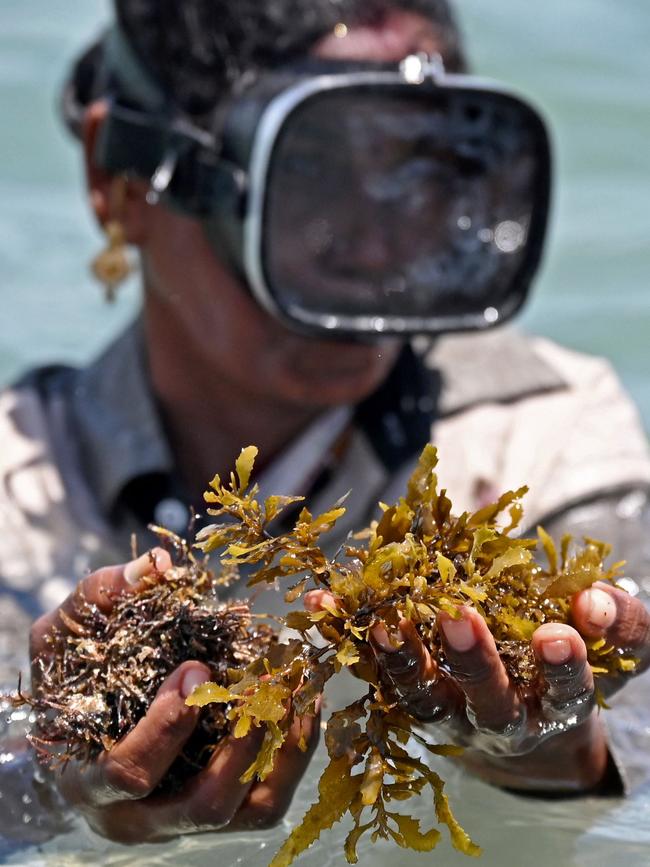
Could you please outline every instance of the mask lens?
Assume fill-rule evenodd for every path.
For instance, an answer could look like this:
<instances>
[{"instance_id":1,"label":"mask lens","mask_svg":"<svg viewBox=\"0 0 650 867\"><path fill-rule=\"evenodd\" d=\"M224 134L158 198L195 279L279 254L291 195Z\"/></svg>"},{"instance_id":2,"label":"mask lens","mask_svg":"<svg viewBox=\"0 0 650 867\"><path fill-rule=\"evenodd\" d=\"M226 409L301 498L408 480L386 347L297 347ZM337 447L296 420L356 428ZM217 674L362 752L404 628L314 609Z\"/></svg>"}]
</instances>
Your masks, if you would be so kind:
<instances>
[{"instance_id":1,"label":"mask lens","mask_svg":"<svg viewBox=\"0 0 650 867\"><path fill-rule=\"evenodd\" d=\"M529 257L531 228L544 186L544 130L536 114L521 102L499 93L448 89L414 90L386 85L374 88L359 86L322 92L304 101L289 115L277 139L269 167L263 221L263 258L266 280L280 306L294 319L331 328L355 319L358 330L381 330L381 321L389 318L407 330L426 319L454 319L483 316L487 307L500 315L521 302L520 276Z\"/></svg>"}]
</instances>

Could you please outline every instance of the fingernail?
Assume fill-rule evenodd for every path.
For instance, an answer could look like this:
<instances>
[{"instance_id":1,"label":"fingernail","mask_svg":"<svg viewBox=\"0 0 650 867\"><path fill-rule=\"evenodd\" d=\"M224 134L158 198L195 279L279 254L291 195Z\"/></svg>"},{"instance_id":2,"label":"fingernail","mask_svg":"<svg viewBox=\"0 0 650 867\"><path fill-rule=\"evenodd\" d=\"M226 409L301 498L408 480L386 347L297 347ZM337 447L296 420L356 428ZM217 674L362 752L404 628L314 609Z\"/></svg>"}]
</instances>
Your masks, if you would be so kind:
<instances>
[{"instance_id":1,"label":"fingernail","mask_svg":"<svg viewBox=\"0 0 650 867\"><path fill-rule=\"evenodd\" d=\"M185 699L189 697L196 687L209 681L209 676L201 668L190 668L184 675L182 679L180 691L182 697Z\"/></svg>"},{"instance_id":2,"label":"fingernail","mask_svg":"<svg viewBox=\"0 0 650 867\"><path fill-rule=\"evenodd\" d=\"M307 611L312 612L316 612L320 610L320 595L318 595L319 591L310 591L303 597L303 601L304 607Z\"/></svg>"},{"instance_id":3,"label":"fingernail","mask_svg":"<svg viewBox=\"0 0 650 867\"><path fill-rule=\"evenodd\" d=\"M588 596L587 619L590 625L599 629L607 629L612 626L616 618L616 604L613 598L605 591L598 588L592 588L587 591Z\"/></svg>"},{"instance_id":4,"label":"fingernail","mask_svg":"<svg viewBox=\"0 0 650 867\"><path fill-rule=\"evenodd\" d=\"M470 620L463 617L457 620L450 617L443 616L440 621L441 627L444 633L446 639L452 649L459 652L465 652L471 649L476 643L476 638L472 624Z\"/></svg>"},{"instance_id":5,"label":"fingernail","mask_svg":"<svg viewBox=\"0 0 650 867\"><path fill-rule=\"evenodd\" d=\"M142 578L151 572L154 567L152 563L152 552L147 552L136 559L129 562L124 568L124 578L127 584L133 586L137 585ZM155 563L156 555L154 551L153 555Z\"/></svg>"},{"instance_id":6,"label":"fingernail","mask_svg":"<svg viewBox=\"0 0 650 867\"><path fill-rule=\"evenodd\" d=\"M395 643L390 637L385 627L382 623L377 623L372 629L372 637L375 644L385 653L394 653L398 650L400 645Z\"/></svg>"},{"instance_id":7,"label":"fingernail","mask_svg":"<svg viewBox=\"0 0 650 867\"><path fill-rule=\"evenodd\" d=\"M542 642L540 649L542 657L546 663L553 665L559 665L567 662L572 655L572 647L570 642L565 639L558 639Z\"/></svg>"}]
</instances>

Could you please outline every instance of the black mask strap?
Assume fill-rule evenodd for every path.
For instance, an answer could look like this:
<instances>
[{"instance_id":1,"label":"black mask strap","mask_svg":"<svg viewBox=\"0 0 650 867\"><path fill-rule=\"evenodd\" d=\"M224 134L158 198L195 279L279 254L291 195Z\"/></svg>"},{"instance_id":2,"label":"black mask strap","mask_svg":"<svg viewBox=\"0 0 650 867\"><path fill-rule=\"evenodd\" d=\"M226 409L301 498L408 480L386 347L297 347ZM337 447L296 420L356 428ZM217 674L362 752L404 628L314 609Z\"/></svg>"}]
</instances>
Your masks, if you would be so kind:
<instances>
[{"instance_id":1,"label":"black mask strap","mask_svg":"<svg viewBox=\"0 0 650 867\"><path fill-rule=\"evenodd\" d=\"M441 387L441 378L438 371L428 369L420 356L407 344L402 351L390 375L378 389L358 406L355 417L359 427L363 430L385 468L390 472L394 472L406 462L418 454L431 437L431 428L437 412Z\"/></svg>"}]
</instances>

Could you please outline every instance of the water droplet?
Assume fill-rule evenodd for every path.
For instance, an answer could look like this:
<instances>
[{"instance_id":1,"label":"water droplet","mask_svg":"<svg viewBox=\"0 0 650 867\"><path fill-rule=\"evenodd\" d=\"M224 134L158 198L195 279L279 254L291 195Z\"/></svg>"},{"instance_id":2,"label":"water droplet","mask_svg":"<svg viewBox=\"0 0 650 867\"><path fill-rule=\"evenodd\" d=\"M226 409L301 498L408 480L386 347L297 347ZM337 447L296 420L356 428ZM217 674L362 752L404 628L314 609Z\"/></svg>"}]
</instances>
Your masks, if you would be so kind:
<instances>
[{"instance_id":1,"label":"water droplet","mask_svg":"<svg viewBox=\"0 0 650 867\"><path fill-rule=\"evenodd\" d=\"M638 583L629 577L621 577L616 580L616 585L624 590L632 596L636 596L640 592L640 588Z\"/></svg>"}]
</instances>

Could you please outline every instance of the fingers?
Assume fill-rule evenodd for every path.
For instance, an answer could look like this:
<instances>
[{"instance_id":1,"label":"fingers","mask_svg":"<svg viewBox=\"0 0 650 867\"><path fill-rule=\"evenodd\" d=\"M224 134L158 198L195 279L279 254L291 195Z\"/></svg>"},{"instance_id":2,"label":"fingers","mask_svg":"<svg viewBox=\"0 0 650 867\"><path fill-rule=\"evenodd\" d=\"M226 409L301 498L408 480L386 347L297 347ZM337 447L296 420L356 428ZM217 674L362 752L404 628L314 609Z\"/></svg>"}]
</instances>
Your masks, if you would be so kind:
<instances>
[{"instance_id":1,"label":"fingers","mask_svg":"<svg viewBox=\"0 0 650 867\"><path fill-rule=\"evenodd\" d=\"M445 612L440 613L439 622L443 647L451 673L465 696L467 716L476 729L493 734L507 734L525 718L524 708L517 692L510 680L498 653L494 639L480 614L467 606L459 609L460 619L455 619Z\"/></svg>"},{"instance_id":2,"label":"fingers","mask_svg":"<svg viewBox=\"0 0 650 867\"><path fill-rule=\"evenodd\" d=\"M370 630L370 642L381 671L403 700L408 712L422 721L439 722L464 713L464 700L456 687L447 678L441 677L437 666L418 634L412 622L403 618L399 623L396 635L391 639L382 624L377 624ZM327 590L313 590L304 595L304 606L309 611L337 608L338 599Z\"/></svg>"},{"instance_id":3,"label":"fingers","mask_svg":"<svg viewBox=\"0 0 650 867\"><path fill-rule=\"evenodd\" d=\"M337 600L335 596L328 591L317 589L309 592L304 595L303 600L304 607L311 612L315 612L329 608L336 608Z\"/></svg>"},{"instance_id":4,"label":"fingers","mask_svg":"<svg viewBox=\"0 0 650 867\"><path fill-rule=\"evenodd\" d=\"M104 614L108 613L113 606L115 597L123 593L136 592L143 577L156 571L163 572L172 566L168 552L161 548L155 548L140 557L126 564L99 569L83 579L58 608L44 615L33 624L30 635L30 651L32 659L41 654L47 652L46 636L54 626L66 633L74 631L74 622L84 604L94 605Z\"/></svg>"},{"instance_id":5,"label":"fingers","mask_svg":"<svg viewBox=\"0 0 650 867\"><path fill-rule=\"evenodd\" d=\"M241 783L240 778L254 760L262 744L264 728L255 728L244 738L227 737L219 744L207 768L190 780L179 793L171 797L153 796L141 801L122 802L100 810L88 817L91 825L102 835L122 843L152 842L164 840L176 835L222 829L229 824L251 789L252 783Z\"/></svg>"},{"instance_id":6,"label":"fingers","mask_svg":"<svg viewBox=\"0 0 650 867\"><path fill-rule=\"evenodd\" d=\"M218 746L207 768L187 783L179 793L170 797L153 795L141 800L123 801L89 810L87 817L92 827L104 836L122 843L156 842L179 834L220 830L262 829L276 824L286 811L317 744L319 732L319 717L307 717L302 721L294 720L287 740L278 754L275 768L263 783L242 783L240 778L257 756L265 733L264 727L255 728L243 739L227 737ZM301 750L302 740L306 745L306 751Z\"/></svg>"},{"instance_id":7,"label":"fingers","mask_svg":"<svg viewBox=\"0 0 650 867\"><path fill-rule=\"evenodd\" d=\"M389 637L383 625L378 624L373 627L370 634L371 643L381 671L388 679L402 698L409 713L423 721L440 722L463 712L464 701L459 691L449 679L441 675L436 664L419 636L412 621L401 619L398 629L397 643Z\"/></svg>"},{"instance_id":8,"label":"fingers","mask_svg":"<svg viewBox=\"0 0 650 867\"><path fill-rule=\"evenodd\" d=\"M594 680L587 658L587 651L584 642L577 631L568 625L553 623L548 623L538 628L532 637L532 647L540 666L546 686L546 690L541 700L544 717L549 721L558 722L570 721L576 725L584 721L590 714L594 706Z\"/></svg>"},{"instance_id":9,"label":"fingers","mask_svg":"<svg viewBox=\"0 0 650 867\"><path fill-rule=\"evenodd\" d=\"M186 706L185 699L197 685L210 679L210 672L206 665L195 662L186 662L178 668L164 681L146 714L131 731L109 751L102 754L97 761L87 766L70 765L60 779L60 787L64 795L72 804L100 806L118 801L144 798L152 792L167 772L193 731L199 716L199 709Z\"/></svg>"},{"instance_id":10,"label":"fingers","mask_svg":"<svg viewBox=\"0 0 650 867\"><path fill-rule=\"evenodd\" d=\"M294 719L287 739L276 757L276 764L272 772L264 781L254 784L245 800L227 830L258 829L271 827L277 824L285 814L292 800L296 789L307 767L317 745L320 731L320 715ZM304 752L300 747L301 737L308 747Z\"/></svg>"},{"instance_id":11,"label":"fingers","mask_svg":"<svg viewBox=\"0 0 650 867\"><path fill-rule=\"evenodd\" d=\"M574 623L579 632L591 638L605 637L608 642L620 649L631 652L640 662L636 672L645 670L650 664L650 615L642 602L637 598L624 591L603 582L598 582L590 588L576 595L572 601L572 615Z\"/></svg>"},{"instance_id":12,"label":"fingers","mask_svg":"<svg viewBox=\"0 0 650 867\"><path fill-rule=\"evenodd\" d=\"M370 630L370 643L378 663L380 670L401 697L408 712L421 721L440 722L458 714L463 714L464 701L458 690L447 678L441 677L437 666L418 634L412 622L406 619L401 619L394 639L390 638L382 624L377 624ZM328 591L319 589L308 592L303 599L307 611L318 611L337 607L337 598Z\"/></svg>"}]
</instances>

